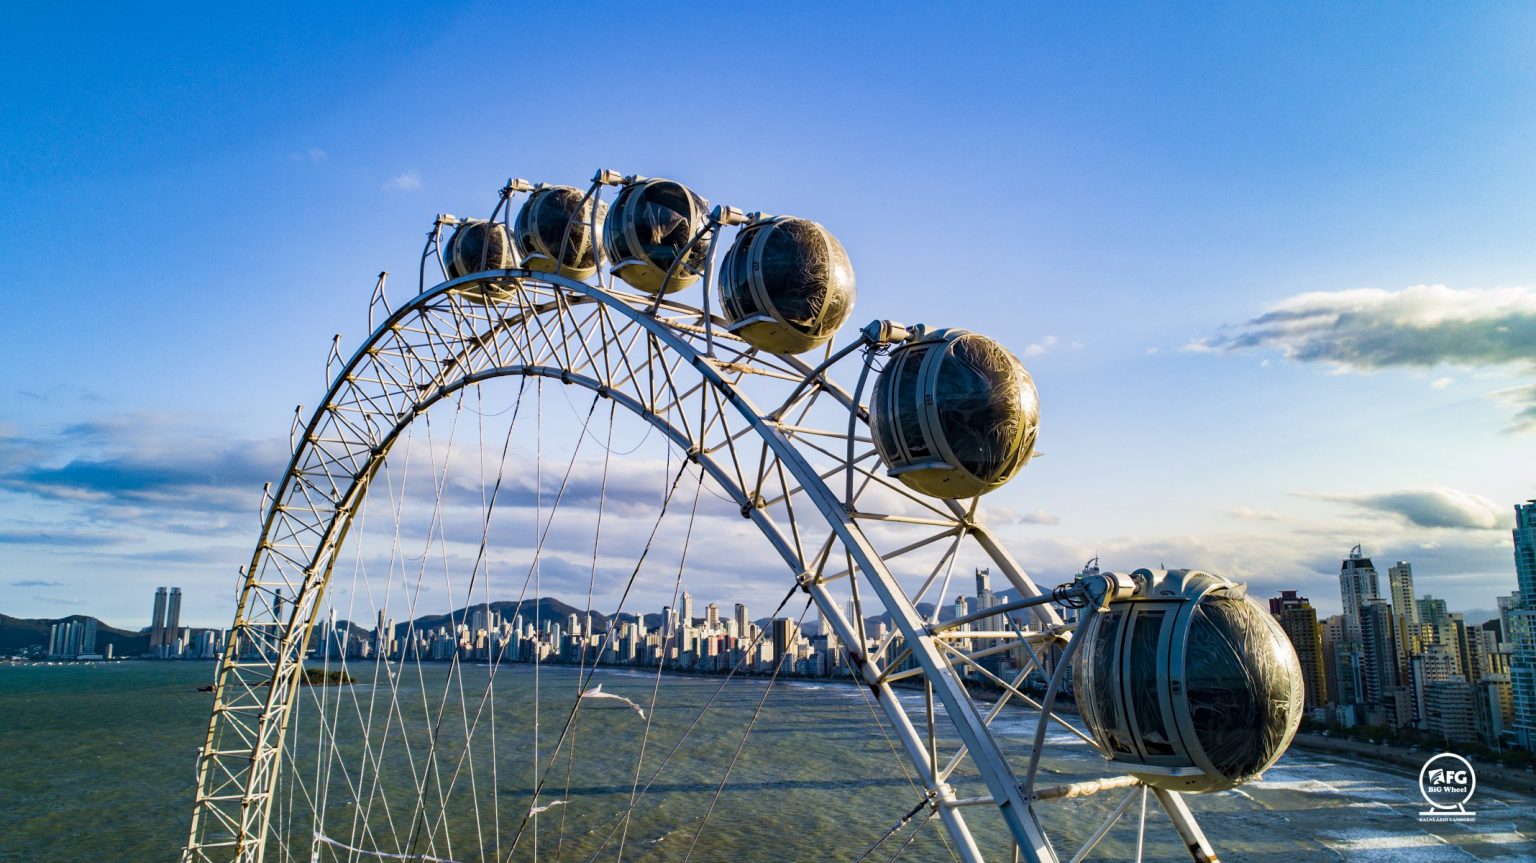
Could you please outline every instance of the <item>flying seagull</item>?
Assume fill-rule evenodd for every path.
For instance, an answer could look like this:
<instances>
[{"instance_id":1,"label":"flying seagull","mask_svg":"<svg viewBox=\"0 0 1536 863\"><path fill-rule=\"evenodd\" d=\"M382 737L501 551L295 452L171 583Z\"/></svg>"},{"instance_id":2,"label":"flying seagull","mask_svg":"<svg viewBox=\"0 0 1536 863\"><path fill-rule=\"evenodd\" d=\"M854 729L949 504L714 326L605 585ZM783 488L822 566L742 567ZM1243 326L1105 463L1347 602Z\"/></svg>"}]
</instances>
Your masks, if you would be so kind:
<instances>
[{"instance_id":1,"label":"flying seagull","mask_svg":"<svg viewBox=\"0 0 1536 863\"><path fill-rule=\"evenodd\" d=\"M541 806L536 805L531 808L529 814L530 816L539 814L559 805L563 805L568 801L562 800L551 801L551 803Z\"/></svg>"},{"instance_id":2,"label":"flying seagull","mask_svg":"<svg viewBox=\"0 0 1536 863\"><path fill-rule=\"evenodd\" d=\"M626 697L615 694L603 692L601 683L583 692L580 697L583 698L614 699L623 702L636 711L640 718L645 719L645 712L637 703Z\"/></svg>"}]
</instances>

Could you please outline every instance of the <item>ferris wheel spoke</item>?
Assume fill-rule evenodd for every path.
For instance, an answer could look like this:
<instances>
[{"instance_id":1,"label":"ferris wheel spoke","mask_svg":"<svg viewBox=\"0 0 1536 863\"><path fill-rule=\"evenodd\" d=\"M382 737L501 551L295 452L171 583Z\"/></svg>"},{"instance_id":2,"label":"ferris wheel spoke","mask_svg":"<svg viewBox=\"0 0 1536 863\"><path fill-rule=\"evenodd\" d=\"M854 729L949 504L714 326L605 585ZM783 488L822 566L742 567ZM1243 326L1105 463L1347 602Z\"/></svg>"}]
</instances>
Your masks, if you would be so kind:
<instances>
[{"instance_id":1,"label":"ferris wheel spoke","mask_svg":"<svg viewBox=\"0 0 1536 863\"><path fill-rule=\"evenodd\" d=\"M537 801L549 776L553 774L552 768L568 735L573 727L589 682L596 670L603 654L613 639L615 628L610 627L591 669L581 681L577 696L573 700L549 760L542 770L537 770L531 799ZM673 476L647 540L640 552L610 620L616 620L624 611L630 595L654 543L661 524L682 478L685 474L688 463L684 461ZM531 822L537 830L537 813L530 809L511 838L507 855L513 854ZM536 674L539 666L535 663Z\"/></svg>"},{"instance_id":2,"label":"ferris wheel spoke","mask_svg":"<svg viewBox=\"0 0 1536 863\"><path fill-rule=\"evenodd\" d=\"M664 662L658 662L652 686L648 709L644 719L640 744L636 755L630 793L630 804L625 816L619 844L618 859L622 859L623 849L628 832L630 819L638 797L637 791L652 728L656 716ZM676 607L680 591L689 548L698 511L698 505L706 475L701 471L694 495L671 596L672 607ZM663 637L661 647L663 657L667 656L676 635L675 628L669 628Z\"/></svg>"},{"instance_id":3,"label":"ferris wheel spoke","mask_svg":"<svg viewBox=\"0 0 1536 863\"><path fill-rule=\"evenodd\" d=\"M475 728L491 691L488 683L477 710L474 724L470 725L468 700L465 690L462 666L454 655L435 714L426 717L431 722L427 759L434 769L433 777L438 795L438 822L446 818L448 805L465 764L468 759L477 839L483 847L483 826L481 822L478 789L473 773L474 765L470 757ZM476 583L486 562L490 525L505 474L509 453L524 390L520 388L506 436L502 444L495 481L487 497L485 492L483 441L477 451L481 453L481 479L483 516L480 543L465 592L465 608L473 601ZM441 775L439 749L442 724L449 705L449 694L457 687L459 715L464 725L464 747L445 786ZM437 822L429 823L424 797L424 788L418 788L416 817L413 821L413 838L408 844L413 851L417 844L415 836L426 828L426 840L431 846L437 834ZM421 664L418 660L415 664L423 694L423 709L430 715L432 710L425 700L426 684ZM445 569L444 584L451 589L451 578ZM483 418L477 425L483 439ZM451 844L447 853L452 854Z\"/></svg>"},{"instance_id":4,"label":"ferris wheel spoke","mask_svg":"<svg viewBox=\"0 0 1536 863\"><path fill-rule=\"evenodd\" d=\"M778 661L761 698L760 697L735 749L730 760L723 771L720 780L713 793L709 803L684 857L684 863L690 859L703 834L746 744L757 724L766 703L785 663ZM808 599L797 620L797 627L803 624L805 616L813 604L813 600Z\"/></svg>"}]
</instances>

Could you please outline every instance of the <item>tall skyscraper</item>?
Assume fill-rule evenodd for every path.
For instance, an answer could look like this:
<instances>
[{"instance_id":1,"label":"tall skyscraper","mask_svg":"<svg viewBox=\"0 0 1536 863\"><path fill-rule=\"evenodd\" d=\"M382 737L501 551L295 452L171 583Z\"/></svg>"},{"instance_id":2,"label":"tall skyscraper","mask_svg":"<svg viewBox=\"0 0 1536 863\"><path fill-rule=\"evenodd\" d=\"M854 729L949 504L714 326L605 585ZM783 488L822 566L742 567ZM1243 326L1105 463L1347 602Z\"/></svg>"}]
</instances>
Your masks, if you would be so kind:
<instances>
[{"instance_id":1,"label":"tall skyscraper","mask_svg":"<svg viewBox=\"0 0 1536 863\"><path fill-rule=\"evenodd\" d=\"M720 627L719 611L719 607L717 603L711 602L706 607L706 625L712 633Z\"/></svg>"},{"instance_id":2,"label":"tall skyscraper","mask_svg":"<svg viewBox=\"0 0 1536 863\"><path fill-rule=\"evenodd\" d=\"M1439 626L1445 625L1449 620L1450 613L1446 601L1427 594L1422 598L1416 601L1416 606L1419 622Z\"/></svg>"},{"instance_id":3,"label":"tall skyscraper","mask_svg":"<svg viewBox=\"0 0 1536 863\"><path fill-rule=\"evenodd\" d=\"M1514 715L1511 727L1519 744L1526 749L1536 748L1536 499L1515 506L1515 527L1513 531L1513 546L1519 599L1507 616L1507 638L1512 647L1510 666L1511 688Z\"/></svg>"},{"instance_id":4,"label":"tall skyscraper","mask_svg":"<svg viewBox=\"0 0 1536 863\"><path fill-rule=\"evenodd\" d=\"M772 622L772 639L774 654L774 661L779 664L792 657L799 640L799 627L795 620L788 618L775 618Z\"/></svg>"},{"instance_id":5,"label":"tall skyscraper","mask_svg":"<svg viewBox=\"0 0 1536 863\"><path fill-rule=\"evenodd\" d=\"M82 632L79 655L95 655L98 632L98 622L95 618L91 617L82 620Z\"/></svg>"},{"instance_id":6,"label":"tall skyscraper","mask_svg":"<svg viewBox=\"0 0 1536 863\"><path fill-rule=\"evenodd\" d=\"M1406 656L1400 643L1400 629L1391 605L1382 598L1366 600L1361 606L1360 619L1365 710L1368 724L1401 727L1411 719L1411 707L1403 681Z\"/></svg>"},{"instance_id":7,"label":"tall skyscraper","mask_svg":"<svg viewBox=\"0 0 1536 863\"><path fill-rule=\"evenodd\" d=\"M160 587L156 589L149 635L149 646L152 652L161 645L165 626L168 591L167 587Z\"/></svg>"},{"instance_id":8,"label":"tall skyscraper","mask_svg":"<svg viewBox=\"0 0 1536 863\"><path fill-rule=\"evenodd\" d=\"M170 587L166 609L165 631L161 643L171 648L171 652L175 653L175 647L179 639L179 617L182 594L180 587Z\"/></svg>"},{"instance_id":9,"label":"tall skyscraper","mask_svg":"<svg viewBox=\"0 0 1536 863\"><path fill-rule=\"evenodd\" d=\"M738 638L745 642L750 639L750 619L747 606L742 603L736 603L734 607L734 618L737 624Z\"/></svg>"},{"instance_id":10,"label":"tall skyscraper","mask_svg":"<svg viewBox=\"0 0 1536 863\"><path fill-rule=\"evenodd\" d=\"M1296 651L1303 675L1306 707L1309 711L1324 707L1327 702L1327 681L1321 631L1315 610L1306 597L1300 597L1295 590L1284 590L1281 596L1269 599L1270 612L1276 617Z\"/></svg>"},{"instance_id":11,"label":"tall skyscraper","mask_svg":"<svg viewBox=\"0 0 1536 863\"><path fill-rule=\"evenodd\" d=\"M386 610L381 607L377 613L377 617L373 649L375 656L387 658L389 653L389 647L390 633L387 627Z\"/></svg>"},{"instance_id":12,"label":"tall skyscraper","mask_svg":"<svg viewBox=\"0 0 1536 863\"><path fill-rule=\"evenodd\" d=\"M819 615L820 619L819 635L825 639L825 650L830 653L837 653L840 643L835 630L827 616L825 611L820 611Z\"/></svg>"},{"instance_id":13,"label":"tall skyscraper","mask_svg":"<svg viewBox=\"0 0 1536 863\"><path fill-rule=\"evenodd\" d=\"M975 574L977 585L977 602L974 610L978 611L992 608L1002 603L990 587L990 569L976 569ZM1002 629L1004 625L1000 615L987 618L984 622L988 629Z\"/></svg>"},{"instance_id":14,"label":"tall skyscraper","mask_svg":"<svg viewBox=\"0 0 1536 863\"><path fill-rule=\"evenodd\" d=\"M1419 624L1419 616L1415 600L1412 567L1411 562L1399 561L1388 570L1388 577L1390 597L1394 609L1406 626L1412 629Z\"/></svg>"},{"instance_id":15,"label":"tall skyscraper","mask_svg":"<svg viewBox=\"0 0 1536 863\"><path fill-rule=\"evenodd\" d=\"M1361 545L1356 545L1349 551L1349 556L1342 561L1339 578L1343 611L1353 626L1359 627L1361 608L1365 601L1380 597L1378 574L1370 558L1364 556Z\"/></svg>"},{"instance_id":16,"label":"tall skyscraper","mask_svg":"<svg viewBox=\"0 0 1536 863\"><path fill-rule=\"evenodd\" d=\"M1347 727L1355 724L1362 718L1356 709L1362 699L1361 666L1358 623L1351 625L1344 614L1330 616L1322 625L1326 679L1326 693L1330 704L1338 707L1334 718Z\"/></svg>"},{"instance_id":17,"label":"tall skyscraper","mask_svg":"<svg viewBox=\"0 0 1536 863\"><path fill-rule=\"evenodd\" d=\"M681 603L682 624L686 626L692 626L694 621L694 613L693 597L686 591L682 591Z\"/></svg>"}]
</instances>

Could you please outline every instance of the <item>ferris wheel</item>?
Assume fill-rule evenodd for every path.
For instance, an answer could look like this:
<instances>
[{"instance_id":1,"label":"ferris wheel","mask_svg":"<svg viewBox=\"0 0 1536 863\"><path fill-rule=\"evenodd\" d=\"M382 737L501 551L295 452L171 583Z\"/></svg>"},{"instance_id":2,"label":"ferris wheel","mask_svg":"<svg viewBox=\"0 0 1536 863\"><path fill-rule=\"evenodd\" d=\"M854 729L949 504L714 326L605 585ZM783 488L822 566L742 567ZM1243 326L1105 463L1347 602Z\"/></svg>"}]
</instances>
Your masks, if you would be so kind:
<instances>
[{"instance_id":1,"label":"ferris wheel","mask_svg":"<svg viewBox=\"0 0 1536 863\"><path fill-rule=\"evenodd\" d=\"M1191 570L1084 573L1064 585L1038 586L984 521L983 496L1013 478L1032 457L1040 417L1033 380L1006 347L982 334L876 320L835 346L855 302L853 266L836 236L814 221L716 206L674 180L598 172L587 189L509 180L486 220L439 215L429 231L415 297L392 308L382 273L369 306L371 333L347 359L334 342L322 403L294 416L292 461L264 500L262 524L218 674L184 861L392 861L914 859L1069 861L1177 855L1217 859L1184 794L1229 789L1260 774L1283 754L1301 718L1299 663L1280 628L1230 580ZM783 598L765 620L694 613L687 587L726 599L766 580ZM971 569L998 574L1000 591L968 606L947 604ZM807 679L833 683L801 690L786 708L773 698ZM651 596L672 599L657 617Z\"/></svg>"}]
</instances>

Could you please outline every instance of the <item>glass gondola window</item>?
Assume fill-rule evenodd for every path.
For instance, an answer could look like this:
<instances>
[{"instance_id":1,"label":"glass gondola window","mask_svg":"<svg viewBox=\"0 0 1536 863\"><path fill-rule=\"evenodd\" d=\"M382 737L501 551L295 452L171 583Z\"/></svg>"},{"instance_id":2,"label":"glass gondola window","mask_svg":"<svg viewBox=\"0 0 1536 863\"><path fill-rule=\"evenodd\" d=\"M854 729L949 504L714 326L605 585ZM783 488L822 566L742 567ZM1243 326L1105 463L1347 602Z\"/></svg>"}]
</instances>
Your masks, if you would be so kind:
<instances>
[{"instance_id":1,"label":"glass gondola window","mask_svg":"<svg viewBox=\"0 0 1536 863\"><path fill-rule=\"evenodd\" d=\"M1229 580L1194 570L1138 571L1137 593L1092 616L1077 636L1086 639L1073 660L1074 689L1082 718L1113 763L1155 787L1193 793L1225 790L1251 780L1281 757L1300 723L1304 702L1300 666L1290 642L1274 619Z\"/></svg>"},{"instance_id":2,"label":"glass gondola window","mask_svg":"<svg viewBox=\"0 0 1536 863\"><path fill-rule=\"evenodd\" d=\"M1173 755L1175 751L1171 744L1160 693L1157 687L1136 685L1130 690L1139 738L1146 753L1151 756ZM1160 653L1160 643L1166 612L1147 610L1136 615L1129 644L1131 671L1127 680L1132 681L1156 679L1157 665L1160 657L1166 662L1166 653Z\"/></svg>"},{"instance_id":3,"label":"glass gondola window","mask_svg":"<svg viewBox=\"0 0 1536 863\"><path fill-rule=\"evenodd\" d=\"M1133 751L1127 735L1120 732L1123 724L1118 711L1115 689L1119 684L1119 677L1114 673L1115 653L1119 643L1119 633L1125 614L1124 610L1112 609L1099 615L1091 637L1086 641L1078 659L1092 669L1091 675L1075 675L1080 711L1088 727L1092 730L1102 746L1116 753L1129 753Z\"/></svg>"},{"instance_id":4,"label":"glass gondola window","mask_svg":"<svg viewBox=\"0 0 1536 863\"><path fill-rule=\"evenodd\" d=\"M1218 771L1230 777L1249 777L1263 768L1277 748L1284 748L1294 730L1288 723L1299 710L1292 683L1299 678L1299 662L1282 632L1277 640L1278 627L1267 626L1262 611L1242 597L1210 597L1198 605L1192 617L1187 658L1190 675L1187 700L1194 730L1207 757ZM1294 677L1289 666L1296 666Z\"/></svg>"},{"instance_id":5,"label":"glass gondola window","mask_svg":"<svg viewBox=\"0 0 1536 863\"><path fill-rule=\"evenodd\" d=\"M505 226L499 222L493 223L482 220L469 220L459 223L444 249L444 258L449 278L459 278L471 273L511 268L517 266L512 244Z\"/></svg>"},{"instance_id":6,"label":"glass gondola window","mask_svg":"<svg viewBox=\"0 0 1536 863\"><path fill-rule=\"evenodd\" d=\"M924 356L931 348L922 345L913 347L907 355L900 358L901 363L894 375L896 392L889 397L900 401L910 394L914 403L918 402L919 382ZM899 413L897 425L901 432L901 442L909 458L917 459L929 456L930 450L922 429L922 416L919 410L907 410Z\"/></svg>"},{"instance_id":7,"label":"glass gondola window","mask_svg":"<svg viewBox=\"0 0 1536 863\"><path fill-rule=\"evenodd\" d=\"M871 402L871 425L876 428L875 443L891 475L920 493L947 499L970 497L996 489L1013 477L1032 456L1039 423L1038 397L1033 382L1018 360L998 343L983 336L958 329L926 332L896 348L877 379Z\"/></svg>"},{"instance_id":8,"label":"glass gondola window","mask_svg":"<svg viewBox=\"0 0 1536 863\"><path fill-rule=\"evenodd\" d=\"M683 185L670 180L654 178L626 184L616 197L605 219L602 235L603 250L617 276L630 285L648 293L670 293L694 284L702 275L709 244L701 238L693 241L705 223L709 206L707 201Z\"/></svg>"},{"instance_id":9,"label":"glass gondola window","mask_svg":"<svg viewBox=\"0 0 1536 863\"><path fill-rule=\"evenodd\" d=\"M739 231L722 268L719 286L722 308L730 323L730 329L758 348L780 354L804 353L828 342L851 313L856 292L854 274L845 250L833 235L818 223L794 217L776 216L757 220Z\"/></svg>"},{"instance_id":10,"label":"glass gondola window","mask_svg":"<svg viewBox=\"0 0 1536 863\"><path fill-rule=\"evenodd\" d=\"M547 186L535 190L524 203L515 221L514 239L528 269L541 272L556 272L569 278L584 280L596 272L601 252L592 229L593 199L575 188L567 186ZM602 230L607 212L607 205L599 201L595 217L598 231Z\"/></svg>"}]
</instances>

